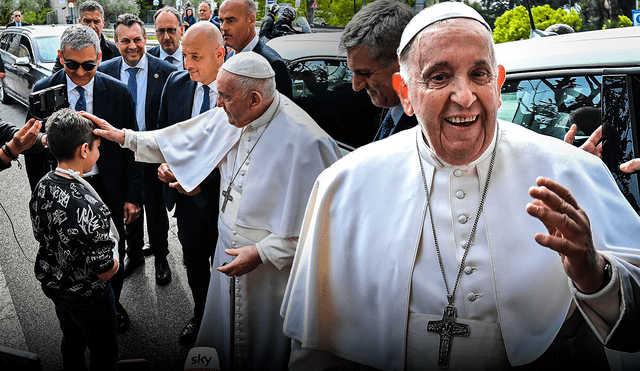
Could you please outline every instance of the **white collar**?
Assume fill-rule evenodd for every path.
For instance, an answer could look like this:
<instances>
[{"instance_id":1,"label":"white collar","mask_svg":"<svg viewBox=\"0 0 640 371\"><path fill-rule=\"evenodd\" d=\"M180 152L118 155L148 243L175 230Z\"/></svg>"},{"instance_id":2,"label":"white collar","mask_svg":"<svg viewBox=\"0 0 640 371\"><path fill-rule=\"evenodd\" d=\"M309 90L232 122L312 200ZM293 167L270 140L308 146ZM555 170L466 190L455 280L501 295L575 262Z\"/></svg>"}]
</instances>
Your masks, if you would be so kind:
<instances>
[{"instance_id":1,"label":"white collar","mask_svg":"<svg viewBox=\"0 0 640 371\"><path fill-rule=\"evenodd\" d=\"M144 70L142 71L146 71L148 66L148 57L146 53L147 52L145 52L142 57L139 61L135 66L129 66L124 59L124 57L122 57L121 71L123 72L131 68L138 68Z\"/></svg>"},{"instance_id":2,"label":"white collar","mask_svg":"<svg viewBox=\"0 0 640 371\"><path fill-rule=\"evenodd\" d=\"M90 93L88 94L93 95L95 76L95 74L90 81L82 87L84 88L85 92L86 93ZM67 92L71 91L77 87L79 85L77 85L70 79L68 75L65 74L66 79L67 83ZM79 68L83 68L80 65Z\"/></svg>"},{"instance_id":3,"label":"white collar","mask_svg":"<svg viewBox=\"0 0 640 371\"><path fill-rule=\"evenodd\" d=\"M167 54L165 51L161 46L159 46L160 50L159 58L164 60L167 56L170 56L174 58L179 61L183 61L182 54L181 43L176 50L172 55Z\"/></svg>"}]
</instances>

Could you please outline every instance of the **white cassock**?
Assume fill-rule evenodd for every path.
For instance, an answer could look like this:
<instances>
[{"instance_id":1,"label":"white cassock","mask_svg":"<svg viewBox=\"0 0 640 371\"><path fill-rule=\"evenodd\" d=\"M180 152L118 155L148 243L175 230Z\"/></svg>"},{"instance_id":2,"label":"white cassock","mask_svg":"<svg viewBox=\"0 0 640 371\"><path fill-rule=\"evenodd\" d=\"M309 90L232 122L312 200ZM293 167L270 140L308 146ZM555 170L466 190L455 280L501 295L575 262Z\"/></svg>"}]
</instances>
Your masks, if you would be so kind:
<instances>
[{"instance_id":1,"label":"white cassock","mask_svg":"<svg viewBox=\"0 0 640 371\"><path fill-rule=\"evenodd\" d=\"M205 311L196 345L214 347L218 352L222 369L228 369L230 356L230 278L214 269L233 260L223 250L256 245L263 262L254 271L234 279L234 358L236 369L263 370L287 369L291 342L282 332L283 320L279 313L307 202L317 176L340 157L340 148L307 114L290 100L278 93L274 101L262 116L241 130L230 125L222 109L216 108L195 118L159 131L152 138L139 136L136 146L136 160L152 161L160 151L179 182L187 190L195 188L218 163L221 171L221 191L226 191L234 176L229 202L221 193L219 204L221 208L218 221L219 234ZM125 146L133 147L130 140L126 137ZM200 120L207 123L200 125L189 123ZM185 126L192 128L185 133Z\"/></svg>"},{"instance_id":2,"label":"white cassock","mask_svg":"<svg viewBox=\"0 0 640 371\"><path fill-rule=\"evenodd\" d=\"M637 248L640 220L618 189L609 171L598 158L553 138L542 136L510 123L500 122L497 137L477 162L464 166L451 166L440 162L426 145L418 127L358 149L319 176L311 196L281 312L285 319L285 333L296 341L291 355L292 369L319 370L323 359L331 362L331 354L347 360L385 370L414 370L437 369L440 334L427 331L427 322L442 319L447 296L435 249L416 145L417 138L431 196L436 233L450 290L452 290L467 238L472 227L489 168L491 152L498 137L498 149L484 207L454 300L458 322L470 325L470 335L453 337L449 368L453 370L497 369L527 364L539 358L552 343L569 312L577 306L597 336L606 346L623 351L639 351L637 307L640 303L638 292L640 252ZM613 279L607 287L593 295L580 294L568 280L557 253L534 242L535 233L548 233L540 221L526 214L525 207L532 199L527 193L539 175L548 177L567 187L590 218L595 246L612 263ZM320 354L299 347L329 351Z\"/></svg>"}]
</instances>

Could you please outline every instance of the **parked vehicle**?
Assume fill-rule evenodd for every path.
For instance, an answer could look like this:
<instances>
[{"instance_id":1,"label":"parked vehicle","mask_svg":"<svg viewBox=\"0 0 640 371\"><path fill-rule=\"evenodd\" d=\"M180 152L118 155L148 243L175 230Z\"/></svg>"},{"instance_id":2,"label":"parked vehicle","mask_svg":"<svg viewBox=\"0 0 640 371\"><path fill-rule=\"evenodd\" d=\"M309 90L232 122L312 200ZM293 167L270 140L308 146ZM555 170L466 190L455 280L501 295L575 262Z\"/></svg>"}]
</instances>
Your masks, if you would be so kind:
<instances>
[{"instance_id":1,"label":"parked vehicle","mask_svg":"<svg viewBox=\"0 0 640 371\"><path fill-rule=\"evenodd\" d=\"M0 101L5 104L15 100L28 107L28 99L35 82L50 75L54 64L59 46L59 40L62 33L68 26L52 25L54 26L41 26L11 27L4 30L0 36L0 55L4 63L6 76L0 85Z\"/></svg>"}]
</instances>

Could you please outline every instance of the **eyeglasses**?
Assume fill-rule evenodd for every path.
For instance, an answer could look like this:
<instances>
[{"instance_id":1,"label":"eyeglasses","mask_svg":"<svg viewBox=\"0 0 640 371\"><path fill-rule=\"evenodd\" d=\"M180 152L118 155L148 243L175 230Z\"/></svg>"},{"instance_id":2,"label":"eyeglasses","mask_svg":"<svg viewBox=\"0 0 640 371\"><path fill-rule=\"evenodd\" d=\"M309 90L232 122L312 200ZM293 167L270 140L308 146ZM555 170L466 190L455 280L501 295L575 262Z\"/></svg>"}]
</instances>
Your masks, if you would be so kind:
<instances>
[{"instance_id":1,"label":"eyeglasses","mask_svg":"<svg viewBox=\"0 0 640 371\"><path fill-rule=\"evenodd\" d=\"M71 60L66 60L65 59L64 64L68 69L76 71L80 66L86 71L90 71L94 69L97 65L97 63L95 62L88 61L81 63Z\"/></svg>"},{"instance_id":2,"label":"eyeglasses","mask_svg":"<svg viewBox=\"0 0 640 371\"><path fill-rule=\"evenodd\" d=\"M175 28L170 28L164 29L160 28L162 29L156 29L155 31L156 35L161 37L164 36L165 33L168 33L170 36L174 36L176 33L177 29Z\"/></svg>"},{"instance_id":3,"label":"eyeglasses","mask_svg":"<svg viewBox=\"0 0 640 371\"><path fill-rule=\"evenodd\" d=\"M15 18L20 17L21 17L21 15L14 15L14 17L17 17Z\"/></svg>"}]
</instances>

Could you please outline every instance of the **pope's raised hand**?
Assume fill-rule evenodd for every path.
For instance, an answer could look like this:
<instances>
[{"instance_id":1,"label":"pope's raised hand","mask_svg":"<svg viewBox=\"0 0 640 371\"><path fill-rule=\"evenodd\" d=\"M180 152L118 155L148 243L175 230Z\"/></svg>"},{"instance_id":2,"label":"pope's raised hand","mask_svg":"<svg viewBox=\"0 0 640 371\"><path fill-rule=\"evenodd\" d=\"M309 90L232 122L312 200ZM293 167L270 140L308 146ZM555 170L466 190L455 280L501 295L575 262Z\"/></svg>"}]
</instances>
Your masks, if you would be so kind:
<instances>
[{"instance_id":1,"label":"pope's raised hand","mask_svg":"<svg viewBox=\"0 0 640 371\"><path fill-rule=\"evenodd\" d=\"M529 194L535 199L526 206L526 211L532 216L537 217L545 226L550 234L537 233L534 238L541 245L557 251L560 255L566 274L571 278L578 289L584 293L594 293L601 287L604 277L604 259L596 250L594 246L588 217L585 211L579 207L577 202L568 189L550 179L540 176L536 181L537 187L530 187Z\"/></svg>"},{"instance_id":2,"label":"pope's raised hand","mask_svg":"<svg viewBox=\"0 0 640 371\"><path fill-rule=\"evenodd\" d=\"M103 138L107 140L115 142L120 144L124 144L125 136L124 130L118 129L112 126L105 120L101 119L94 115L83 111L82 110L79 114L89 119L96 124L98 128L93 131L94 134Z\"/></svg>"}]
</instances>

